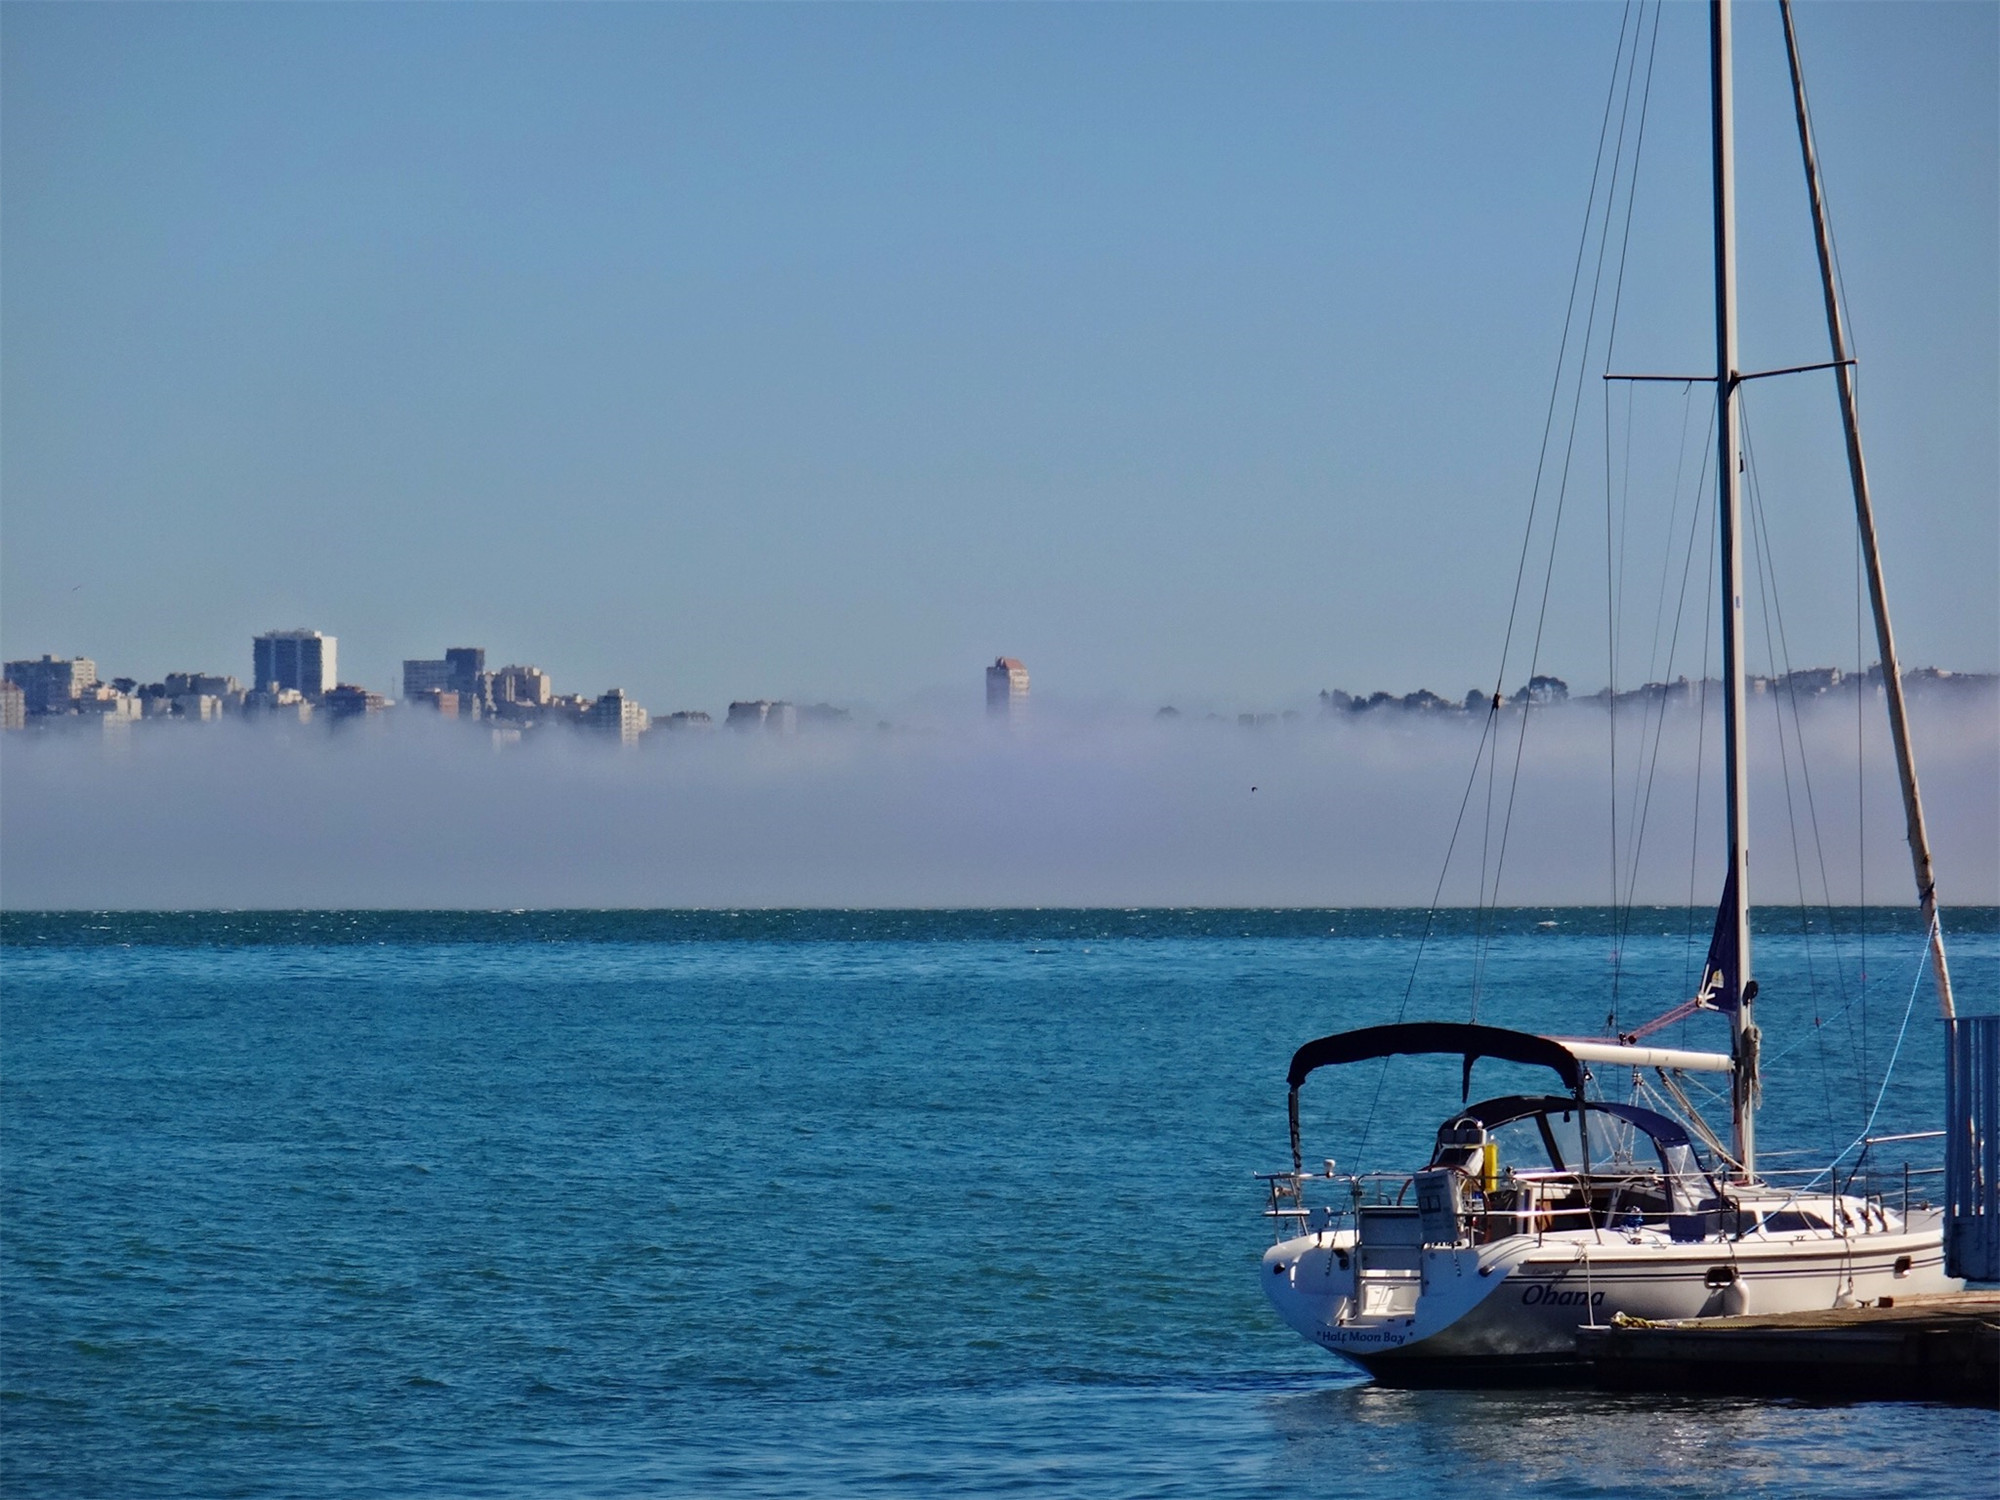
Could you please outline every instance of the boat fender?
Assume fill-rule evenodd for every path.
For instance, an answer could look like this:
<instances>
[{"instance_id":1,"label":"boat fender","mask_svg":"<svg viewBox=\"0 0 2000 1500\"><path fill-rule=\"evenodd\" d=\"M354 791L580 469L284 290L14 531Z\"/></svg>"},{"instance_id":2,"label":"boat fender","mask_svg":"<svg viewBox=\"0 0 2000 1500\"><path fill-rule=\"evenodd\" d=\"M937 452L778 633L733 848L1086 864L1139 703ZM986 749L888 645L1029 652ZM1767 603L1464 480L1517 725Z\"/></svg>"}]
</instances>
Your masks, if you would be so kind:
<instances>
[{"instance_id":1,"label":"boat fender","mask_svg":"<svg viewBox=\"0 0 2000 1500\"><path fill-rule=\"evenodd\" d=\"M1735 1265L1720 1264L1709 1267L1704 1276L1704 1283L1711 1293L1710 1306L1716 1311L1712 1315L1705 1309L1703 1315L1739 1316L1747 1312L1749 1307L1748 1289Z\"/></svg>"}]
</instances>

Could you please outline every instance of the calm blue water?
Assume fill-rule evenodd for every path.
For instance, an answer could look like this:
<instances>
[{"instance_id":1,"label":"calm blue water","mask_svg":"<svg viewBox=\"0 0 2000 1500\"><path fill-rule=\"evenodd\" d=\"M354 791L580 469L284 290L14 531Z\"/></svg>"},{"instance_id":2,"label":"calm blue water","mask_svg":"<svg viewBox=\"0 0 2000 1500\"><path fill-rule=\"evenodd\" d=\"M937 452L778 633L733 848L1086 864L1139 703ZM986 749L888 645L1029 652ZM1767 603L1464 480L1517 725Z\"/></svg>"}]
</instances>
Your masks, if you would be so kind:
<instances>
[{"instance_id":1,"label":"calm blue water","mask_svg":"<svg viewBox=\"0 0 2000 1500\"><path fill-rule=\"evenodd\" d=\"M1397 1013L1424 916L1376 912L5 915L0 933L0 1493L10 1496L932 1495L1028 1490L1080 1495L1694 1495L1959 1495L1992 1486L2000 1419L1943 1407L1377 1390L1292 1336L1267 1313L1253 1272L1266 1237L1251 1173L1285 1155L1283 1066L1303 1038ZM1874 916L1862 999L1857 918L1767 915L1757 955L1772 1067L1763 1138L1821 1161L1858 1133L1903 1020L1921 938L1901 917ZM1445 914L1432 934L1409 1014L1463 1018L1482 945L1481 1020L1594 1031L1607 1011L1616 938L1601 912L1506 913L1489 945L1466 914ZM1667 1008L1692 963L1683 913L1643 913L1622 942L1621 1023ZM1876 1131L1938 1123L1939 1034L1925 983ZM1426 1135L1457 1098L1455 1068L1411 1063L1382 1089L1371 1149ZM1377 1077L1360 1068L1309 1085L1308 1153L1363 1160L1357 1127ZM1963 1007L2000 1007L2000 921L1992 911L1951 914ZM1497 1064L1488 1093L1529 1081Z\"/></svg>"}]
</instances>

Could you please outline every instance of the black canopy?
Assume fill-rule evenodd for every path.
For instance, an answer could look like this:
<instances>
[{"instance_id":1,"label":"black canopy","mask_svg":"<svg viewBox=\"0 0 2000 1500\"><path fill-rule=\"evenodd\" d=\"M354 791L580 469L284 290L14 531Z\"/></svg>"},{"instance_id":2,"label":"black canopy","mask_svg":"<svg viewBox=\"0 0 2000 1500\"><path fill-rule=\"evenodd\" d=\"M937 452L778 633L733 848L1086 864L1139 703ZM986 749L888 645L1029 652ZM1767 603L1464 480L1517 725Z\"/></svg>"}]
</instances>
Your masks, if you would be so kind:
<instances>
[{"instance_id":1,"label":"black canopy","mask_svg":"<svg viewBox=\"0 0 2000 1500\"><path fill-rule=\"evenodd\" d=\"M1296 1050L1288 1074L1288 1110L1294 1173L1301 1168L1299 1089L1306 1077L1320 1067L1395 1055L1460 1055L1464 1058L1463 1097L1468 1095L1473 1062L1482 1056L1553 1069L1582 1103L1584 1095L1584 1063L1558 1041L1528 1033L1467 1023L1418 1022L1375 1026L1315 1039Z\"/></svg>"},{"instance_id":2,"label":"black canopy","mask_svg":"<svg viewBox=\"0 0 2000 1500\"><path fill-rule=\"evenodd\" d=\"M1575 1094L1582 1095L1584 1064L1559 1042L1541 1036L1500 1028L1464 1023L1419 1022L1377 1026L1322 1037L1302 1045L1293 1056L1288 1074L1288 1086L1295 1091L1310 1073L1321 1067L1393 1055L1428 1054L1462 1054L1468 1083L1473 1062L1483 1056L1553 1069Z\"/></svg>"}]
</instances>

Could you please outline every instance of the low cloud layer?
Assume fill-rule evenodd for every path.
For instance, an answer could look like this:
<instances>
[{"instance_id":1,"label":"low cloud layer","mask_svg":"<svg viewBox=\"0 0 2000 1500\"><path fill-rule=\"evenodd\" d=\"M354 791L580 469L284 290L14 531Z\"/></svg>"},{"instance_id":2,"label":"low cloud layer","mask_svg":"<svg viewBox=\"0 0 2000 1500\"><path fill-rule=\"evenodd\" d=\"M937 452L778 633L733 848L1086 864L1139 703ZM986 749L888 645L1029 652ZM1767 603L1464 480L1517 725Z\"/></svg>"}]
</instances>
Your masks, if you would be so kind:
<instances>
[{"instance_id":1,"label":"low cloud layer","mask_svg":"<svg viewBox=\"0 0 2000 1500\"><path fill-rule=\"evenodd\" d=\"M1478 716L1378 712L1265 726L1043 713L1023 732L966 724L897 732L853 728L799 736L659 734L631 750L567 732L497 749L477 727L410 720L335 733L240 726L140 726L121 744L82 735L11 735L0 749L0 902L9 908L405 908L843 906L1427 905L1435 889L1482 734ZM1893 767L1878 706L1835 695L1803 710L1803 756L1788 719L1782 756L1769 704L1753 704L1753 873L1759 902L1822 899L1821 868L1837 903L1862 896L1859 829L1865 832L1867 899L1903 903L1911 888ZM1613 865L1608 723L1602 707L1578 703L1531 714L1498 894L1502 904L1601 904L1612 898ZM1619 714L1618 895L1663 904L1713 901L1722 865L1718 722L1680 706L1661 731L1637 708ZM1947 903L2000 904L2000 718L1992 687L1922 694L1915 703L1920 769ZM1520 719L1504 715L1498 773L1478 772L1441 898L1446 905L1477 902L1483 850L1490 892Z\"/></svg>"}]
</instances>

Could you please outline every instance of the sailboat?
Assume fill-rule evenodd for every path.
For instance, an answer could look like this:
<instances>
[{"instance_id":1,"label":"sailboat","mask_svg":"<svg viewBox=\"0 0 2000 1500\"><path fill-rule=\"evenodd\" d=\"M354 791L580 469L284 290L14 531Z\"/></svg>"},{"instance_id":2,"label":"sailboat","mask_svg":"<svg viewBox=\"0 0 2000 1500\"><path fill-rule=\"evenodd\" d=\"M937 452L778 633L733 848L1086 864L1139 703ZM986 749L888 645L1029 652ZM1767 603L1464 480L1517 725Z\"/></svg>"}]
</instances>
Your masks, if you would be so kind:
<instances>
[{"instance_id":1,"label":"sailboat","mask_svg":"<svg viewBox=\"0 0 2000 1500\"><path fill-rule=\"evenodd\" d=\"M1822 364L1746 374L1737 363L1730 0L1709 0L1716 288L1716 404L1728 866L1699 992L1654 1025L1611 1038L1550 1037L1478 1024L1432 1021L1373 1026L1307 1041L1287 1071L1291 1169L1263 1176L1276 1241L1261 1259L1260 1280L1279 1317L1308 1340L1394 1382L1424 1384L1531 1378L1575 1364L1578 1329L1625 1317L1664 1320L1863 1305L1960 1287L1946 1272L1939 1211L1850 1191L1786 1189L1759 1175L1755 1127L1760 1053L1749 917L1743 559L1739 491L1740 385L1761 375L1830 368L1837 386L1928 956L1945 1015L1954 1012L1929 851L1855 412L1854 384L1788 0L1781 7L1824 292L1832 357ZM1307 1173L1300 1140L1299 1089L1318 1070L1405 1054L1462 1058L1463 1101L1442 1119L1429 1160L1401 1174ZM1689 1072L1727 1079L1732 1137L1725 1149L1694 1117L1590 1096L1593 1078L1652 1075L1679 1101ZM1474 1066L1491 1058L1553 1073L1547 1092L1470 1100ZM1704 1051L1645 1044L1660 1023L1700 1012L1728 1021L1729 1049Z\"/></svg>"}]
</instances>

